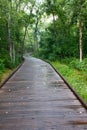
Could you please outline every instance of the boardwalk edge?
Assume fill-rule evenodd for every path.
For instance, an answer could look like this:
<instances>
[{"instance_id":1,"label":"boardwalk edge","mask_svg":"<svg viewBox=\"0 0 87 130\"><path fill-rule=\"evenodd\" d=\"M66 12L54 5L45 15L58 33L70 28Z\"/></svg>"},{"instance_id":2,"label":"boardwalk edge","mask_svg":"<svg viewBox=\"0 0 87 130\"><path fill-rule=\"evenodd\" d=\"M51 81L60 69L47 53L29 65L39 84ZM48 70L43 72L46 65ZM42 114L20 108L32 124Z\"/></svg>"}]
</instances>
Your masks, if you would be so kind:
<instances>
[{"instance_id":1,"label":"boardwalk edge","mask_svg":"<svg viewBox=\"0 0 87 130\"><path fill-rule=\"evenodd\" d=\"M23 65L24 61L11 73L1 84L0 87L1 89L7 81L16 73L19 68Z\"/></svg>"},{"instance_id":2,"label":"boardwalk edge","mask_svg":"<svg viewBox=\"0 0 87 130\"><path fill-rule=\"evenodd\" d=\"M41 60L49 64L50 66L51 64L51 66L60 77L62 78L64 82L67 86L73 93L78 100L79 100L83 107L87 110L87 104L79 95L73 88L66 80L60 73L61 72L58 72L54 66L49 62L42 59Z\"/></svg>"}]
</instances>

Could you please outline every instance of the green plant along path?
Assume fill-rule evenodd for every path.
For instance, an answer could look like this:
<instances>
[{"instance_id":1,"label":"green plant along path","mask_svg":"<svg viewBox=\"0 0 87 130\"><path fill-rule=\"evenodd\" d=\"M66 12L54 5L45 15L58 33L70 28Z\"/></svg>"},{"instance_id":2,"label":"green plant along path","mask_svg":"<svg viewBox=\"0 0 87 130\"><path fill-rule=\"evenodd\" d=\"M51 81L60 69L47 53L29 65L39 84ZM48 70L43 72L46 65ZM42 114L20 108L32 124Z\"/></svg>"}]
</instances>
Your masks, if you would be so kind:
<instances>
[{"instance_id":1,"label":"green plant along path","mask_svg":"<svg viewBox=\"0 0 87 130\"><path fill-rule=\"evenodd\" d=\"M64 64L64 62L60 63L62 62L56 61L57 62L52 62L53 65L65 78L74 88L87 103L87 70L84 71L84 69L87 69L83 67L84 68L81 67L80 69L81 63L79 63L78 69L76 69L72 66L71 68L71 63L69 64ZM74 62L76 62L75 59Z\"/></svg>"}]
</instances>

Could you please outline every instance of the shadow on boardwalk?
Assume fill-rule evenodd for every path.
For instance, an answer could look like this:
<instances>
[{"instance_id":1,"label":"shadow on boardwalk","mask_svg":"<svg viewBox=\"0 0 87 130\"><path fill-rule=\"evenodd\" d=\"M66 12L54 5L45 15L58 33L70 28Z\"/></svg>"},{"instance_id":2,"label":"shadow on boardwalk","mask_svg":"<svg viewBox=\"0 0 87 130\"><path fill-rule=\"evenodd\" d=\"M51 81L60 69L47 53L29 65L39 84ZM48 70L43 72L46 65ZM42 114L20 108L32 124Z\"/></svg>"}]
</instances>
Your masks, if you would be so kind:
<instances>
[{"instance_id":1,"label":"shadow on boardwalk","mask_svg":"<svg viewBox=\"0 0 87 130\"><path fill-rule=\"evenodd\" d=\"M21 67L9 80L0 90L0 130L87 130L87 113L80 103L73 94L68 88L67 86L59 76L53 69L50 65L38 59L30 57L26 57L26 59L24 63Z\"/></svg>"}]
</instances>

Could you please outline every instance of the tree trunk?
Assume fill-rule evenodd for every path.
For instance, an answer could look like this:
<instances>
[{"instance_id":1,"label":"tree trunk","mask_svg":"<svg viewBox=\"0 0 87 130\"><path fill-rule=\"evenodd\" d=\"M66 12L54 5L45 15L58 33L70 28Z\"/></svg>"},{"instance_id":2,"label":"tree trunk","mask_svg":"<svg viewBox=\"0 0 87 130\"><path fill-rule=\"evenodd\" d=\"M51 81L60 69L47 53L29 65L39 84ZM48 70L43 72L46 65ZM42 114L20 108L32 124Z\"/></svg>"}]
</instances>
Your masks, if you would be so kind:
<instances>
[{"instance_id":1,"label":"tree trunk","mask_svg":"<svg viewBox=\"0 0 87 130\"><path fill-rule=\"evenodd\" d=\"M8 38L9 48L10 52L9 53L11 62L14 63L15 63L15 49L13 41L12 43L11 34L11 13L12 5L11 0L9 2L9 7L8 20Z\"/></svg>"},{"instance_id":2,"label":"tree trunk","mask_svg":"<svg viewBox=\"0 0 87 130\"><path fill-rule=\"evenodd\" d=\"M54 12L52 12L53 18L54 30L55 38L57 47L58 45L58 36L56 24L56 20L55 17Z\"/></svg>"},{"instance_id":3,"label":"tree trunk","mask_svg":"<svg viewBox=\"0 0 87 130\"><path fill-rule=\"evenodd\" d=\"M39 10L37 10L37 15L35 28L34 37L34 50L37 56L38 54L39 47L38 44L38 33L37 35L38 31L38 24L39 20L38 16Z\"/></svg>"},{"instance_id":4,"label":"tree trunk","mask_svg":"<svg viewBox=\"0 0 87 130\"><path fill-rule=\"evenodd\" d=\"M21 51L22 49L22 53L21 56L23 59L24 50L24 46L26 37L27 31L28 26L25 26L25 30L23 40L21 48L22 47Z\"/></svg>"},{"instance_id":5,"label":"tree trunk","mask_svg":"<svg viewBox=\"0 0 87 130\"><path fill-rule=\"evenodd\" d=\"M83 54L82 41L82 24L83 24L81 20L79 22L79 43L80 55L80 62L82 62Z\"/></svg>"},{"instance_id":6,"label":"tree trunk","mask_svg":"<svg viewBox=\"0 0 87 130\"><path fill-rule=\"evenodd\" d=\"M10 12L11 8L10 5L10 1L9 4L9 8L8 21L8 41L10 49L10 53L9 53L11 61L12 61L12 50L11 37L11 26L10 28L11 22L11 17Z\"/></svg>"},{"instance_id":7,"label":"tree trunk","mask_svg":"<svg viewBox=\"0 0 87 130\"><path fill-rule=\"evenodd\" d=\"M15 63L15 56L16 58L15 53L15 47L13 42L12 53L13 51L13 58L12 56L13 60L13 63Z\"/></svg>"}]
</instances>

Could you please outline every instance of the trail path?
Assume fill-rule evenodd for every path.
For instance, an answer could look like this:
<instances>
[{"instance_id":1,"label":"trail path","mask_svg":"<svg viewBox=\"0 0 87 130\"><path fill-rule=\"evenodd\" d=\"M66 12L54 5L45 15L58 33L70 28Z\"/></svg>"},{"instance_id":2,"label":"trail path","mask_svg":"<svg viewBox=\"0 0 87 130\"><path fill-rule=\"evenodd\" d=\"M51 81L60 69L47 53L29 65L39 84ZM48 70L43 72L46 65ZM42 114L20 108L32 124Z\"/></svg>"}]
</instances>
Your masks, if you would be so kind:
<instances>
[{"instance_id":1,"label":"trail path","mask_svg":"<svg viewBox=\"0 0 87 130\"><path fill-rule=\"evenodd\" d=\"M86 111L77 99L57 73L54 70L50 65L41 60L34 58L30 57L26 57L24 63L21 67L7 82L0 90L0 130L87 130L87 113Z\"/></svg>"}]
</instances>

